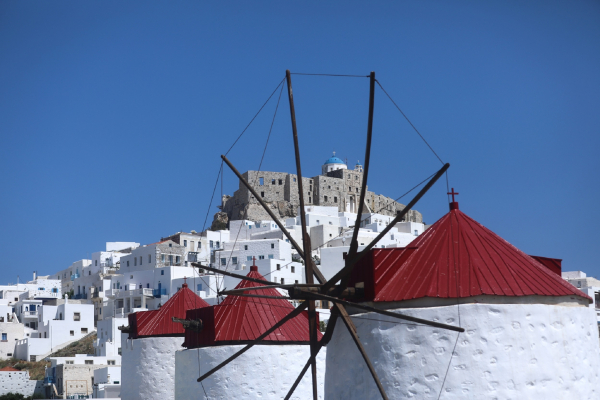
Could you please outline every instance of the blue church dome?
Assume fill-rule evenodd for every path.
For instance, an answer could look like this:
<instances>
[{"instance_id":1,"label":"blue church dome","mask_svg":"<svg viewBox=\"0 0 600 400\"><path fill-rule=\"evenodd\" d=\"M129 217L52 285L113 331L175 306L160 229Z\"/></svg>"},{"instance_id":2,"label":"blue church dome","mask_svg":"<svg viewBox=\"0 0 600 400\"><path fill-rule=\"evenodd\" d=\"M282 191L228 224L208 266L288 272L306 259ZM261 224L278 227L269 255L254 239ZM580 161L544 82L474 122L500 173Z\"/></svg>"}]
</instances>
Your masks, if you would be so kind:
<instances>
[{"instance_id":1,"label":"blue church dome","mask_svg":"<svg viewBox=\"0 0 600 400\"><path fill-rule=\"evenodd\" d=\"M324 164L324 165L331 164L346 164L341 159L335 156L335 152L334 152L332 157L329 158Z\"/></svg>"}]
</instances>

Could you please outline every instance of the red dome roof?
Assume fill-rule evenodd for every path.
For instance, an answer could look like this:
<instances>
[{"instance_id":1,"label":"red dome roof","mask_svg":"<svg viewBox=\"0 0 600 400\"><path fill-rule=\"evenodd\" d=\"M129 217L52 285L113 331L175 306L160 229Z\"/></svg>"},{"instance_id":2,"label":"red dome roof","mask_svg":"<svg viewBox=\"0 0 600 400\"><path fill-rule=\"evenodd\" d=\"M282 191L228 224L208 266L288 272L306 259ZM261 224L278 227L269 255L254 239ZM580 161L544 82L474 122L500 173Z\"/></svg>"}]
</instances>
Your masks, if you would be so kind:
<instances>
[{"instance_id":1,"label":"red dome roof","mask_svg":"<svg viewBox=\"0 0 600 400\"><path fill-rule=\"evenodd\" d=\"M237 344L252 341L270 328L290 313L294 308L287 300L281 299L246 297L230 295L220 305L188 311L186 319L201 319L203 323L203 329L199 332L186 330L186 339L183 346L189 348L194 348L226 344ZM270 343L275 342L282 344L291 343L309 342L308 319L307 313L303 312L286 323L263 340ZM249 291L248 294L272 296L282 296L280 292L273 288ZM263 286L259 283L243 280L236 286L236 289ZM254 267L247 276L252 278L266 280ZM319 339L323 336L318 332Z\"/></svg>"},{"instance_id":2,"label":"red dome roof","mask_svg":"<svg viewBox=\"0 0 600 400\"><path fill-rule=\"evenodd\" d=\"M185 319L186 311L202 307L209 307L209 304L189 289L187 284L183 284L181 289L176 292L159 310L143 311L129 314L129 323L131 330L129 338L134 338L156 336L184 336L185 331L180 323L176 323L172 321L172 317Z\"/></svg>"},{"instance_id":3,"label":"red dome roof","mask_svg":"<svg viewBox=\"0 0 600 400\"><path fill-rule=\"evenodd\" d=\"M426 297L439 298L463 298L481 295L512 296L540 295L545 296L567 296L574 295L591 300L591 298L580 291L547 268L459 210L457 204L455 208L439 220L405 248L374 249L359 262L352 275L351 286L360 281L365 283L365 300L380 302L400 301Z\"/></svg>"}]
</instances>

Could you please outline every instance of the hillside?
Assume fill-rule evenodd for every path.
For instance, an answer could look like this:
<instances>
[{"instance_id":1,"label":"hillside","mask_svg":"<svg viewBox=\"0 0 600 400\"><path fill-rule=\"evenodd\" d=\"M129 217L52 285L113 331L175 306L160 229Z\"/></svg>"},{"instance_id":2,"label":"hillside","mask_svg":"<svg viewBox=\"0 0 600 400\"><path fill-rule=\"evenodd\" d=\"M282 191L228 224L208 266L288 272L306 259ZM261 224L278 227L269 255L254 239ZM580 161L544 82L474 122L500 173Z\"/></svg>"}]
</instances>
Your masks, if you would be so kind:
<instances>
[{"instance_id":1,"label":"hillside","mask_svg":"<svg viewBox=\"0 0 600 400\"><path fill-rule=\"evenodd\" d=\"M76 354L94 354L95 350L94 349L93 344L97 337L96 332L94 332L83 338L77 341L70 344L64 348L55 352L47 357L72 357Z\"/></svg>"},{"instance_id":2,"label":"hillside","mask_svg":"<svg viewBox=\"0 0 600 400\"><path fill-rule=\"evenodd\" d=\"M25 370L29 371L31 381L32 380L43 380L44 376L45 368L50 366L50 362L46 361L30 362L13 358L6 360L0 360L0 369L9 366L21 370Z\"/></svg>"}]
</instances>

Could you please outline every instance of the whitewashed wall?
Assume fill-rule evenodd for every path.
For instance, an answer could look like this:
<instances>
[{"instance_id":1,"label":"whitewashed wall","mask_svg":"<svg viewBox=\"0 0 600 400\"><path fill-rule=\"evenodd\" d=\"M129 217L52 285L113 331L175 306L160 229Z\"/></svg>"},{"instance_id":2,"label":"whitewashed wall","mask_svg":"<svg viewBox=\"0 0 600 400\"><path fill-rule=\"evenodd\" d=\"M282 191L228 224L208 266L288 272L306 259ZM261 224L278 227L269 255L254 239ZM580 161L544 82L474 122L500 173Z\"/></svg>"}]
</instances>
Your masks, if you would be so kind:
<instances>
[{"instance_id":1,"label":"whitewashed wall","mask_svg":"<svg viewBox=\"0 0 600 400\"><path fill-rule=\"evenodd\" d=\"M180 349L184 339L183 337L155 337L130 340L123 336L122 341L121 400L165 400L174 399L175 361L175 352Z\"/></svg>"},{"instance_id":2,"label":"whitewashed wall","mask_svg":"<svg viewBox=\"0 0 600 400\"><path fill-rule=\"evenodd\" d=\"M460 322L466 331L460 334L453 354L458 333L440 329L410 324L397 324L398 320L372 313L352 315L360 337L390 398L438 399L441 390L440 399L487 399L576 400L600 398L600 381L597 374L600 369L600 353L596 319L592 309L587 307L534 304L462 304L460 308ZM380 396L371 377L345 328L339 324L328 347L325 393L327 399L374 399ZM427 308L398 310L405 314L436 321L458 324L457 306ZM362 318L381 320L380 322Z\"/></svg>"},{"instance_id":3,"label":"whitewashed wall","mask_svg":"<svg viewBox=\"0 0 600 400\"><path fill-rule=\"evenodd\" d=\"M282 346L270 345L254 347L199 384L197 380L200 374L208 371L242 348L242 344L234 346L219 346L196 349L181 350L176 352L175 400L205 399L283 399L311 354L308 346L296 345ZM296 400L312 399L312 383L309 369L291 397ZM326 352L324 347L317 357L317 375L319 399L323 399L325 362Z\"/></svg>"}]
</instances>

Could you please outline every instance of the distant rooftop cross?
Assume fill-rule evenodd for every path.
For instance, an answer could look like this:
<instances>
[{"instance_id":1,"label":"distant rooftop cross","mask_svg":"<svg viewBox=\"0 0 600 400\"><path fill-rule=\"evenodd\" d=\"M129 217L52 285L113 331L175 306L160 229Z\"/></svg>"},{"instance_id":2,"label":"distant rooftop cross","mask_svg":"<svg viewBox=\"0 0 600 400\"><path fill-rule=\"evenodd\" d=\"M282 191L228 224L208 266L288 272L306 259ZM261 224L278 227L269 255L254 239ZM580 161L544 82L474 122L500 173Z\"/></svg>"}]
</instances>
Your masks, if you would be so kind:
<instances>
[{"instance_id":1,"label":"distant rooftop cross","mask_svg":"<svg viewBox=\"0 0 600 400\"><path fill-rule=\"evenodd\" d=\"M452 188L452 191L447 193L448 195L452 195L452 200L453 204L455 202L455 198L454 196L459 194L458 192L454 192L454 188Z\"/></svg>"}]
</instances>

